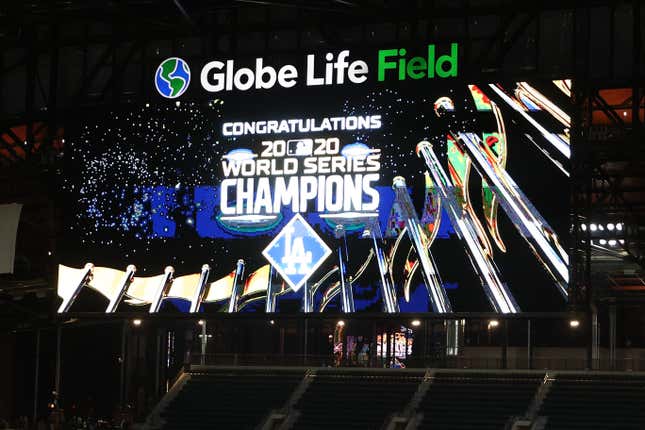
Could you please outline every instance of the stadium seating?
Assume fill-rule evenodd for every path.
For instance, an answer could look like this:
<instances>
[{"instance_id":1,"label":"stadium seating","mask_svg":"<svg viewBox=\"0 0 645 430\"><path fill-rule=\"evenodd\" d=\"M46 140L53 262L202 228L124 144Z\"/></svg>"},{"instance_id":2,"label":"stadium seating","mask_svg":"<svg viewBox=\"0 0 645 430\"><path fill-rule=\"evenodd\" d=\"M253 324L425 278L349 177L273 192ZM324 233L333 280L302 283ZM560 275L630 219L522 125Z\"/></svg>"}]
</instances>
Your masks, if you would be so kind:
<instances>
[{"instance_id":1,"label":"stadium seating","mask_svg":"<svg viewBox=\"0 0 645 430\"><path fill-rule=\"evenodd\" d=\"M555 430L564 429L645 429L645 377L630 375L594 375L574 374L568 375L558 374L549 392L542 405L539 415L547 417L546 428Z\"/></svg>"},{"instance_id":2,"label":"stadium seating","mask_svg":"<svg viewBox=\"0 0 645 430\"><path fill-rule=\"evenodd\" d=\"M311 429L379 429L385 423L389 416L403 410L414 394L422 380L425 372L422 370L414 372L403 371L365 372L350 372L327 371L323 370L318 371L313 381L295 407L300 414L292 429L302 430Z\"/></svg>"},{"instance_id":3,"label":"stadium seating","mask_svg":"<svg viewBox=\"0 0 645 430\"><path fill-rule=\"evenodd\" d=\"M292 397L305 375L305 370L297 368L216 368L193 371L186 384L161 412L165 430L232 429L258 429L272 410L280 410L288 415L281 428L298 429L381 429L396 415L404 419L416 416L419 429L446 430L477 429L503 429L515 418L527 414L545 376L543 372L467 371L438 371L430 376L428 385L423 385L426 369L354 369L322 368L314 369L308 385L297 399ZM546 419L546 429L645 429L645 375L560 372L552 374L551 386L544 386L546 395L536 415ZM297 403L289 406L289 398ZM427 392L418 389L427 386Z\"/></svg>"},{"instance_id":4,"label":"stadium seating","mask_svg":"<svg viewBox=\"0 0 645 430\"><path fill-rule=\"evenodd\" d=\"M544 374L486 373L439 373L435 375L426 394L417 411L423 414L423 418L418 428L423 429L439 429L443 430L462 429L502 429L512 416L523 416L532 400L538 387L544 378Z\"/></svg>"},{"instance_id":5,"label":"stadium seating","mask_svg":"<svg viewBox=\"0 0 645 430\"><path fill-rule=\"evenodd\" d=\"M165 421L164 430L231 429L254 429L266 418L272 409L281 409L303 378L304 370L266 370L240 369L232 371L220 370L198 373L192 373L191 377L175 399L174 398L160 415Z\"/></svg>"}]
</instances>

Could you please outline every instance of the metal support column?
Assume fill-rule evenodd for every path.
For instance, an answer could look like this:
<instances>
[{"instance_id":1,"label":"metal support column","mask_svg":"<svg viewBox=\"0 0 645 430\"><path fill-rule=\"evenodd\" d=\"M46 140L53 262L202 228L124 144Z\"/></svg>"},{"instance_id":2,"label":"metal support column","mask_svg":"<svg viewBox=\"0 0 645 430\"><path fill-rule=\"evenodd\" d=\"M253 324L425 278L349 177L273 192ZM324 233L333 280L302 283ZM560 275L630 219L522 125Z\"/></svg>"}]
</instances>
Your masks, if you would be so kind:
<instances>
[{"instance_id":1,"label":"metal support column","mask_svg":"<svg viewBox=\"0 0 645 430\"><path fill-rule=\"evenodd\" d=\"M307 365L308 347L308 336L309 332L308 327L308 318L304 317L304 330L303 351L303 365L305 366Z\"/></svg>"},{"instance_id":2,"label":"metal support column","mask_svg":"<svg viewBox=\"0 0 645 430\"><path fill-rule=\"evenodd\" d=\"M345 326L341 326L339 330L339 339L341 343L341 355L340 366L342 367L346 365L348 363L347 358L347 337L345 331Z\"/></svg>"},{"instance_id":3,"label":"metal support column","mask_svg":"<svg viewBox=\"0 0 645 430\"><path fill-rule=\"evenodd\" d=\"M58 399L60 399L61 391L61 354L62 326L58 324L57 329L56 352L56 357L55 380L55 399L58 409Z\"/></svg>"},{"instance_id":4,"label":"metal support column","mask_svg":"<svg viewBox=\"0 0 645 430\"><path fill-rule=\"evenodd\" d=\"M128 321L124 320L122 325L121 342L121 366L120 373L119 396L119 404L121 409L124 410L126 398L125 393L125 384L127 360L126 357L126 343L127 327Z\"/></svg>"},{"instance_id":5,"label":"metal support column","mask_svg":"<svg viewBox=\"0 0 645 430\"><path fill-rule=\"evenodd\" d=\"M39 52L36 48L36 31L29 31L25 33L25 38L29 46L30 55L26 56L26 63L25 96L25 122L26 128L24 145L25 157L30 157L35 144L34 137L34 128L33 130L35 95L39 58Z\"/></svg>"},{"instance_id":6,"label":"metal support column","mask_svg":"<svg viewBox=\"0 0 645 430\"><path fill-rule=\"evenodd\" d=\"M592 309L591 328L592 332L591 336L592 340L592 346L591 350L592 354L592 361L590 369L598 369L599 365L599 332L598 315L597 308L594 306Z\"/></svg>"},{"instance_id":7,"label":"metal support column","mask_svg":"<svg viewBox=\"0 0 645 430\"><path fill-rule=\"evenodd\" d=\"M205 366L206 362L205 358L207 347L207 324L205 320L201 320L200 322L201 328L201 349L200 364Z\"/></svg>"},{"instance_id":8,"label":"metal support column","mask_svg":"<svg viewBox=\"0 0 645 430\"><path fill-rule=\"evenodd\" d=\"M370 358L369 367L375 367L377 362L377 355L378 347L377 336L377 332L376 321L372 320L372 336L370 350Z\"/></svg>"},{"instance_id":9,"label":"metal support column","mask_svg":"<svg viewBox=\"0 0 645 430\"><path fill-rule=\"evenodd\" d=\"M161 344L162 331L157 328L155 332L156 343L155 350L155 382L154 400L157 401L159 397L160 393L160 382L161 374L160 376L161 369L162 355Z\"/></svg>"},{"instance_id":10,"label":"metal support column","mask_svg":"<svg viewBox=\"0 0 645 430\"><path fill-rule=\"evenodd\" d=\"M509 340L508 333L508 320L504 319L503 322L503 334L502 357L502 361L501 366L504 370L508 368L508 338Z\"/></svg>"},{"instance_id":11,"label":"metal support column","mask_svg":"<svg viewBox=\"0 0 645 430\"><path fill-rule=\"evenodd\" d=\"M460 320L445 320L444 323L446 330L446 356L458 356L459 332Z\"/></svg>"},{"instance_id":12,"label":"metal support column","mask_svg":"<svg viewBox=\"0 0 645 430\"><path fill-rule=\"evenodd\" d=\"M611 370L615 369L616 365L616 304L611 304L609 307L609 366Z\"/></svg>"},{"instance_id":13,"label":"metal support column","mask_svg":"<svg viewBox=\"0 0 645 430\"><path fill-rule=\"evenodd\" d=\"M57 136L58 127L57 124L57 111L58 77L60 67L59 58L59 21L56 15L56 11L53 6L50 11L50 20L51 18L50 31L49 68L49 91L47 103L48 119L47 136L49 147L53 150L53 144Z\"/></svg>"},{"instance_id":14,"label":"metal support column","mask_svg":"<svg viewBox=\"0 0 645 430\"><path fill-rule=\"evenodd\" d=\"M34 422L37 422L38 415L39 379L40 353L40 346L41 330L37 328L36 332L35 347L35 368L34 391L33 414L33 418Z\"/></svg>"},{"instance_id":15,"label":"metal support column","mask_svg":"<svg viewBox=\"0 0 645 430\"><path fill-rule=\"evenodd\" d=\"M430 320L425 319L423 320L422 320L424 328L424 345L423 350L424 366L427 366L427 359L429 352L428 344L429 340L429 330Z\"/></svg>"},{"instance_id":16,"label":"metal support column","mask_svg":"<svg viewBox=\"0 0 645 430\"><path fill-rule=\"evenodd\" d=\"M640 120L640 94L643 81L639 79L640 73L641 49L642 44L641 31L641 0L633 0L632 18L633 30L632 64L632 79L633 83L632 92L632 125L633 135L636 137L640 136L641 123Z\"/></svg>"},{"instance_id":17,"label":"metal support column","mask_svg":"<svg viewBox=\"0 0 645 430\"><path fill-rule=\"evenodd\" d=\"M391 354L390 331L390 327L386 325L385 336L386 348L385 363L385 367L390 367L391 363L390 364L391 358Z\"/></svg>"},{"instance_id":18,"label":"metal support column","mask_svg":"<svg viewBox=\"0 0 645 430\"><path fill-rule=\"evenodd\" d=\"M532 350L532 323L531 319L528 319L527 322L527 367L528 369L532 369L533 365L532 361L533 357Z\"/></svg>"}]
</instances>

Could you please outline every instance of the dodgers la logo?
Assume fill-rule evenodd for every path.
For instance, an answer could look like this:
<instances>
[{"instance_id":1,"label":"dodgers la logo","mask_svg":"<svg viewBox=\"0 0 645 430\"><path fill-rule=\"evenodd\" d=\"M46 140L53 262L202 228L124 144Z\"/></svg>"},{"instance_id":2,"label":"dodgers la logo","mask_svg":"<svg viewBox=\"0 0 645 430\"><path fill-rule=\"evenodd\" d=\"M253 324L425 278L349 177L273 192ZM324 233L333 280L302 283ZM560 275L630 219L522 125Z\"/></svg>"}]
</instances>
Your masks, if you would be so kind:
<instances>
[{"instance_id":1,"label":"dodgers la logo","mask_svg":"<svg viewBox=\"0 0 645 430\"><path fill-rule=\"evenodd\" d=\"M294 291L298 291L301 287L332 252L329 248L300 214L296 214L264 250L262 254L278 272Z\"/></svg>"}]
</instances>

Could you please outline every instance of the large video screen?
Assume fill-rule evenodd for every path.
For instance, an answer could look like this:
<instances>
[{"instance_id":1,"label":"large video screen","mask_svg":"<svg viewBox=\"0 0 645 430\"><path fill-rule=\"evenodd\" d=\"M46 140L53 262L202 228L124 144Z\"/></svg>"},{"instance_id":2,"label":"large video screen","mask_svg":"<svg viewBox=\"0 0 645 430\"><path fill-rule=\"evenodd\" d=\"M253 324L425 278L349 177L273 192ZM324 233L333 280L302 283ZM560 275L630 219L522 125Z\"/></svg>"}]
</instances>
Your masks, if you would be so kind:
<instances>
[{"instance_id":1,"label":"large video screen","mask_svg":"<svg viewBox=\"0 0 645 430\"><path fill-rule=\"evenodd\" d=\"M565 309L568 289L569 172L570 80L467 82L458 79L448 54L434 76L414 77L415 68L391 62L379 51L378 71L347 61L342 71L334 65L325 72L323 63L307 80L321 85L298 85L285 68L267 72L265 63L235 73L231 62L203 68L198 92L199 72L177 57L164 61L156 71L154 85L159 94L147 102L85 112L68 130L62 182L66 200L67 237L59 271L61 311L91 310L112 312L140 307L151 312L494 312L551 311Z\"/></svg>"}]
</instances>

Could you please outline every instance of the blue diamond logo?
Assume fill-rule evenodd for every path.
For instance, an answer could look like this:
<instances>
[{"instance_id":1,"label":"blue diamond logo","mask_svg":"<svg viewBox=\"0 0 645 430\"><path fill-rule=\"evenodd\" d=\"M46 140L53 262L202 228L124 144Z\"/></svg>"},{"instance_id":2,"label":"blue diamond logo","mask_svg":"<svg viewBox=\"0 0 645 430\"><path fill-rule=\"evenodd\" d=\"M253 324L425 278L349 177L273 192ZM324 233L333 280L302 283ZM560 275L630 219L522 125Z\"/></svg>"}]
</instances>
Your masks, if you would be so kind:
<instances>
[{"instance_id":1,"label":"blue diamond logo","mask_svg":"<svg viewBox=\"0 0 645 430\"><path fill-rule=\"evenodd\" d=\"M298 291L301 287L318 268L331 253L330 249L300 214L296 214L262 252L264 256L294 291Z\"/></svg>"}]
</instances>

